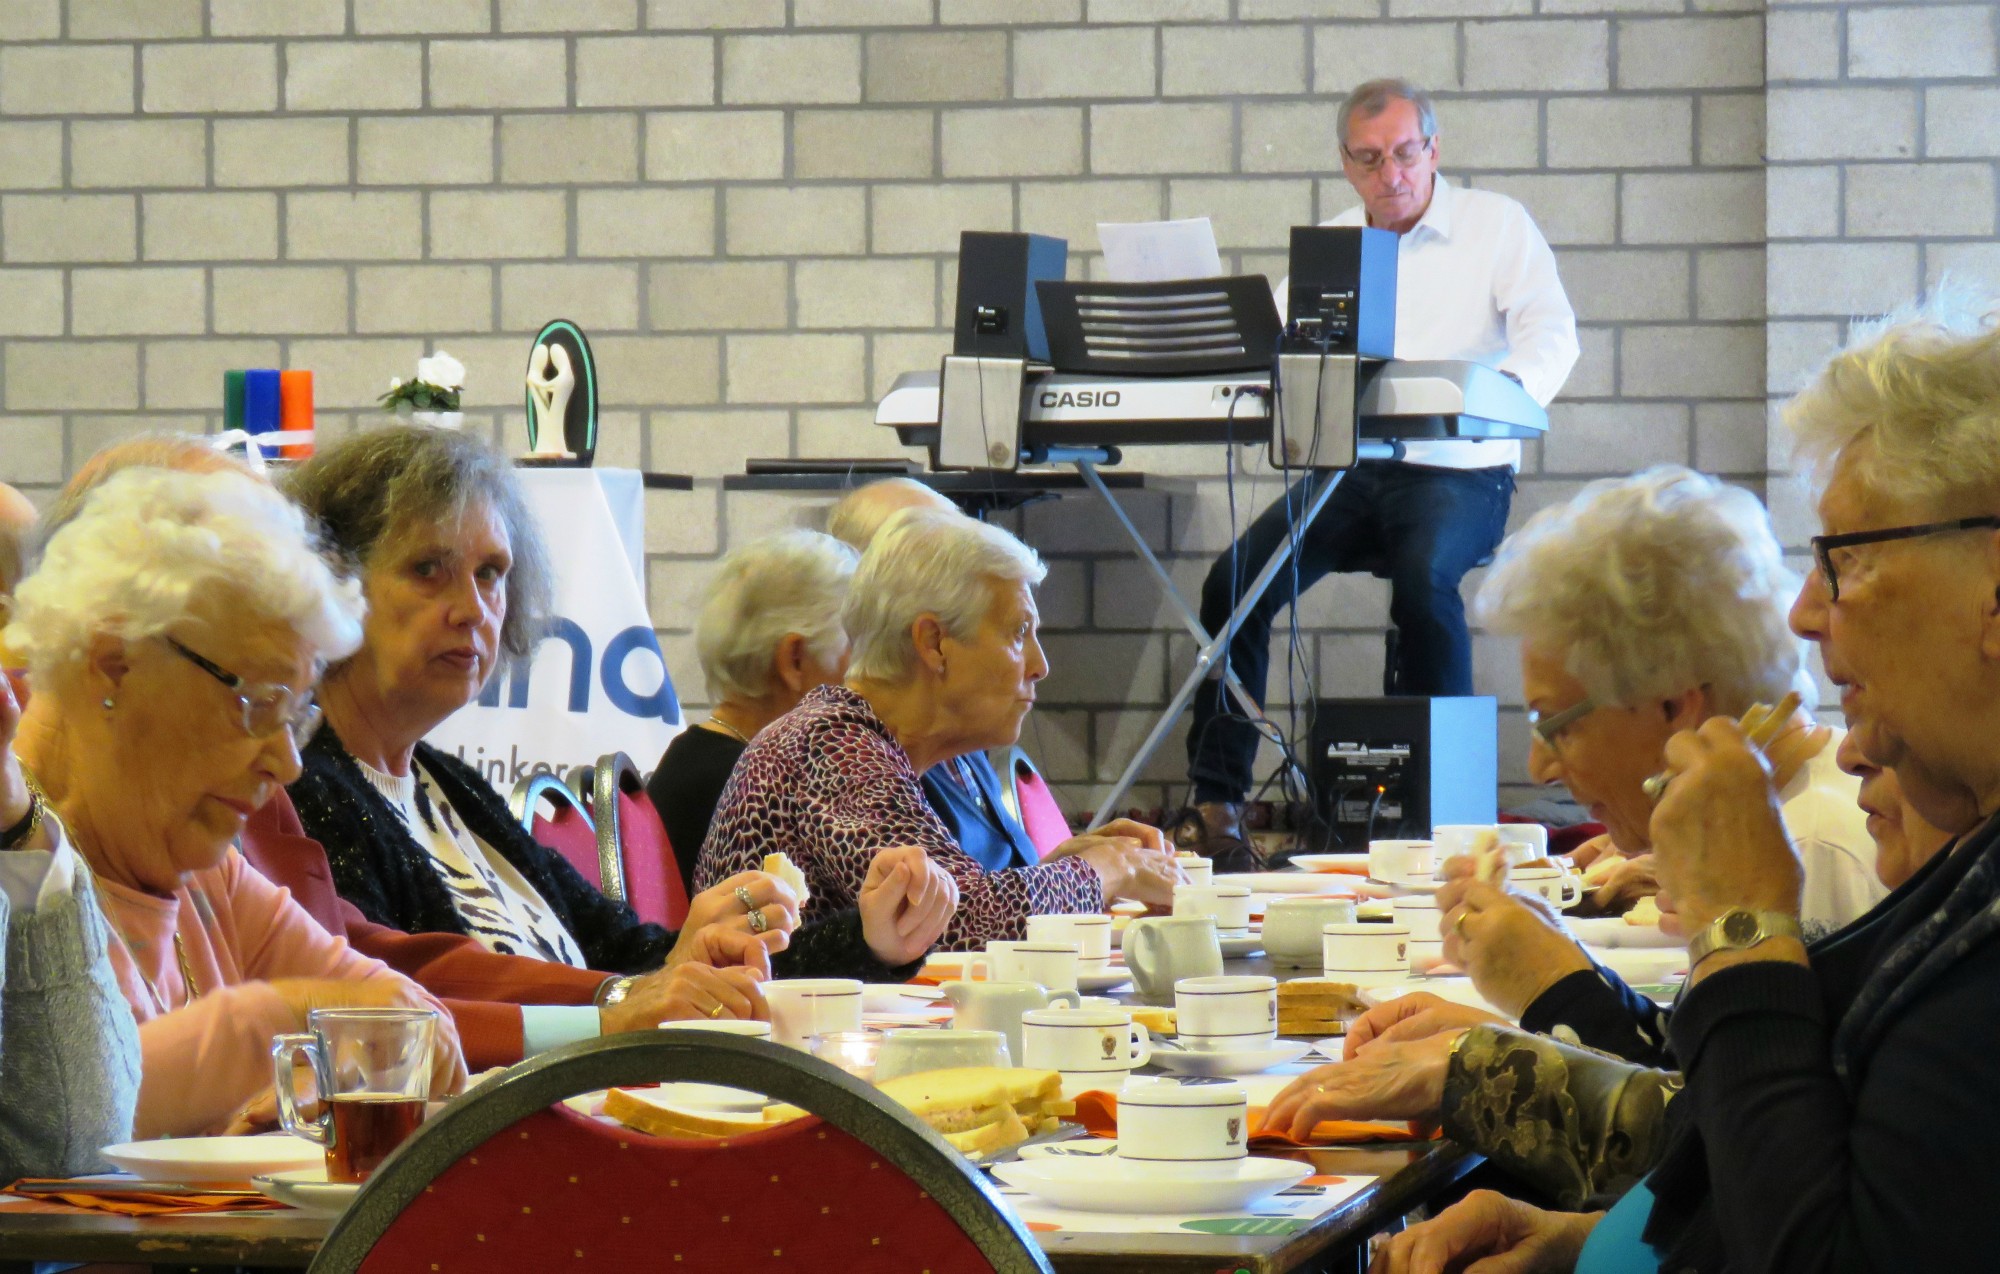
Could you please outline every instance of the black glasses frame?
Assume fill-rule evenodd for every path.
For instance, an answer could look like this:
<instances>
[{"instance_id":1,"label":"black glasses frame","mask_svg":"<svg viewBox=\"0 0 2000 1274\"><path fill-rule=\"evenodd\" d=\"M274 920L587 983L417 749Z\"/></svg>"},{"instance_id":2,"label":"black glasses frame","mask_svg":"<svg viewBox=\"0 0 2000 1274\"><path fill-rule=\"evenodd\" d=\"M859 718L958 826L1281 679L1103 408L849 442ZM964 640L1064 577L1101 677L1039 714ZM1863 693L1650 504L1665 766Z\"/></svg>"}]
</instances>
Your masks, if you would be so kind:
<instances>
[{"instance_id":1,"label":"black glasses frame","mask_svg":"<svg viewBox=\"0 0 2000 1274\"><path fill-rule=\"evenodd\" d=\"M183 658L234 692L239 709L239 721L246 734L254 738L266 737L280 727L289 730L295 742L302 746L316 731L321 719L321 710L312 692L301 694L292 687L278 683L251 682L188 647L170 635L162 634L160 639ZM266 702L262 694L271 694L273 703L280 692L293 706L267 729L259 730L252 718L257 711L250 692L260 692L257 702Z\"/></svg>"},{"instance_id":2,"label":"black glasses frame","mask_svg":"<svg viewBox=\"0 0 2000 1274\"><path fill-rule=\"evenodd\" d=\"M1416 164L1434 145L1436 134L1424 137L1419 147L1407 161L1397 158L1394 152L1363 152L1359 154L1351 150L1343 143L1340 148L1345 158L1367 173L1379 172L1392 159L1401 169Z\"/></svg>"},{"instance_id":3,"label":"black glasses frame","mask_svg":"<svg viewBox=\"0 0 2000 1274\"><path fill-rule=\"evenodd\" d=\"M2000 516L1981 516L1977 517L1882 529L1811 537L1809 542L1816 567L1829 592L1829 601L1839 601L1839 584L1837 570L1830 556L1833 550L1875 543L1889 542L1973 529L2000 528Z\"/></svg>"}]
</instances>

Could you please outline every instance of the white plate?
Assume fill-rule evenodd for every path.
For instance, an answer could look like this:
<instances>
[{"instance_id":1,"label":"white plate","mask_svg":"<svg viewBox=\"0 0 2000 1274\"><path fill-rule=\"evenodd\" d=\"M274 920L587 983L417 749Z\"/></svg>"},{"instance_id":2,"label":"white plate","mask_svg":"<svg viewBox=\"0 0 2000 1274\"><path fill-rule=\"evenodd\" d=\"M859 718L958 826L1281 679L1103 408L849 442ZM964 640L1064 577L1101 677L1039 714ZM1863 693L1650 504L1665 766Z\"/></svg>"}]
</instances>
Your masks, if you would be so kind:
<instances>
[{"instance_id":1,"label":"white plate","mask_svg":"<svg viewBox=\"0 0 2000 1274\"><path fill-rule=\"evenodd\" d=\"M1435 894L1441 886L1435 875L1426 873L1420 876L1401 877L1393 879L1368 878L1371 882L1401 894L1412 895L1422 895Z\"/></svg>"},{"instance_id":2,"label":"white plate","mask_svg":"<svg viewBox=\"0 0 2000 1274\"><path fill-rule=\"evenodd\" d=\"M1274 871L1270 872L1216 874L1212 883L1219 885L1240 885L1249 888L1253 894L1351 894L1359 878L1326 873L1299 871Z\"/></svg>"},{"instance_id":3,"label":"white plate","mask_svg":"<svg viewBox=\"0 0 2000 1274\"><path fill-rule=\"evenodd\" d=\"M1242 958L1255 954L1263 949L1263 941L1260 932L1253 931L1247 935L1234 937L1224 936L1219 938L1221 953L1225 958Z\"/></svg>"},{"instance_id":4,"label":"white plate","mask_svg":"<svg viewBox=\"0 0 2000 1274\"><path fill-rule=\"evenodd\" d=\"M1566 918L1565 923L1577 938L1593 946L1616 949L1627 948L1684 948L1687 940L1664 934L1657 924L1638 926L1627 924L1622 917L1599 917L1595 918Z\"/></svg>"},{"instance_id":5,"label":"white plate","mask_svg":"<svg viewBox=\"0 0 2000 1274\"><path fill-rule=\"evenodd\" d=\"M244 1182L255 1176L315 1166L324 1167L324 1150L316 1144L287 1134L180 1138L118 1144L104 1148L100 1154L111 1163L145 1180L181 1183Z\"/></svg>"},{"instance_id":6,"label":"white plate","mask_svg":"<svg viewBox=\"0 0 2000 1274\"><path fill-rule=\"evenodd\" d=\"M1088 1136L1073 1138L1065 1141L1024 1144L1017 1150L1018 1159L1075 1158L1095 1158L1115 1153L1117 1145L1116 1139Z\"/></svg>"},{"instance_id":7,"label":"white plate","mask_svg":"<svg viewBox=\"0 0 2000 1274\"><path fill-rule=\"evenodd\" d=\"M1166 1070L1188 1075L1205 1076L1233 1076L1253 1074L1296 1061L1314 1046L1308 1041L1280 1040L1261 1048L1249 1049L1211 1050L1155 1048L1152 1054L1152 1064Z\"/></svg>"},{"instance_id":8,"label":"white plate","mask_svg":"<svg viewBox=\"0 0 2000 1274\"><path fill-rule=\"evenodd\" d=\"M1085 1211L1189 1214L1234 1211L1297 1184L1314 1171L1307 1163L1254 1156L1209 1164L1136 1163L1101 1154L1026 1158L992 1167L993 1176L1054 1206Z\"/></svg>"},{"instance_id":9,"label":"white plate","mask_svg":"<svg viewBox=\"0 0 2000 1274\"><path fill-rule=\"evenodd\" d=\"M1360 868L1365 872L1369 856L1364 852L1352 853L1306 854L1293 855L1289 861L1290 865L1307 872L1329 874L1338 868Z\"/></svg>"},{"instance_id":10,"label":"white plate","mask_svg":"<svg viewBox=\"0 0 2000 1274\"><path fill-rule=\"evenodd\" d=\"M666 1083L654 1089L629 1091L628 1095L660 1106L692 1112L758 1113L771 1103L771 1099L764 1095L730 1087L691 1082Z\"/></svg>"},{"instance_id":11,"label":"white plate","mask_svg":"<svg viewBox=\"0 0 2000 1274\"><path fill-rule=\"evenodd\" d=\"M1079 991L1086 993L1094 993L1111 990L1129 983L1132 975L1128 969L1122 966L1116 966L1104 972L1080 972L1078 977Z\"/></svg>"},{"instance_id":12,"label":"white plate","mask_svg":"<svg viewBox=\"0 0 2000 1274\"><path fill-rule=\"evenodd\" d=\"M288 1206L313 1213L334 1214L344 1211L361 1189L361 1183L336 1183L327 1181L323 1161L319 1166L255 1176L251 1183L264 1195Z\"/></svg>"}]
</instances>

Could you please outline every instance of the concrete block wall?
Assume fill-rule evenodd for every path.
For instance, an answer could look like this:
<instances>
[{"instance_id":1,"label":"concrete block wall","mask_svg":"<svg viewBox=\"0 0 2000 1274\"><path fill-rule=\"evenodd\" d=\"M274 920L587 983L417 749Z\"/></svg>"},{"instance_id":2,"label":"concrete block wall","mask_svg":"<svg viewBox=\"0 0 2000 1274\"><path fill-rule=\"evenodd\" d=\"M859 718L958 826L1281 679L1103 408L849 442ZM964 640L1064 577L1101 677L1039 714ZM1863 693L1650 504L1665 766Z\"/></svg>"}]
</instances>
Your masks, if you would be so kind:
<instances>
[{"instance_id":1,"label":"concrete block wall","mask_svg":"<svg viewBox=\"0 0 2000 1274\"><path fill-rule=\"evenodd\" d=\"M1030 229L1069 237L1079 272L1095 268L1096 221L1212 215L1229 268L1282 273L1286 227L1348 207L1331 131L1338 96L1363 77L1402 72L1439 92L1445 171L1522 198L1553 241L1583 326L1583 356L1523 474L1515 518L1634 463L1675 459L1760 485L1766 470L1766 295L1783 303L1777 351L1805 349L1844 310L1909 288L1947 254L1927 220L1948 207L1952 237L1991 230L1992 198L1911 201L1894 163L1972 187L1961 151L1994 141L1973 73L1993 44L1976 6L1927 8L1954 26L1948 54L1867 6L1782 6L1767 39L1759 0L364 0L9 0L0 11L0 477L44 496L98 445L140 429L216 429L221 368L273 363L317 372L322 427L336 434L374 421L373 397L438 346L467 362L471 419L519 447L526 336L557 313L592 332L603 372L606 462L695 473L694 493L649 493L649 598L684 699L703 700L687 632L690 597L713 558L752 535L819 516L811 501L719 491L749 457L902 454L869 411L900 371L931 365L944 349L959 229ZM1186 664L1191 645L1152 596L1104 511L1074 497L1011 519L1054 565L1042 602L1058 666L1027 739L1070 804L1093 804ZM1234 476L1214 449L1152 449L1131 464L1172 480L1130 502L1135 519L1187 589L1238 525L1277 493L1252 454ZM1365 577L1325 584L1301 605L1292 691L1279 662L1274 697L1367 692L1378 683L1385 589ZM1480 640L1479 677L1508 703L1502 755L1514 775L1524 748L1512 651ZM1775 100L1766 172L1766 48L1799 84ZM1181 767L1170 749L1137 799L1158 804ZM1765 267L1767 184L1786 255ZM1853 253L1823 269L1811 252Z\"/></svg>"}]
</instances>

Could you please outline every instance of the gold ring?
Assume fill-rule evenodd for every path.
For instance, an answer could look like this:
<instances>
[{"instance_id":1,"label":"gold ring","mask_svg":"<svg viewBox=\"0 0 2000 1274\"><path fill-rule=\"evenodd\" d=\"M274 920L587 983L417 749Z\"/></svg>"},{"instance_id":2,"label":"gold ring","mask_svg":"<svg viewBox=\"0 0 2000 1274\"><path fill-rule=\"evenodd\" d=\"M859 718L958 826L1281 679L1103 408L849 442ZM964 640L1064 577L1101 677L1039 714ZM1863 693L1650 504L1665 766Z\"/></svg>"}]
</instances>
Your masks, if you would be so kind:
<instances>
[{"instance_id":1,"label":"gold ring","mask_svg":"<svg viewBox=\"0 0 2000 1274\"><path fill-rule=\"evenodd\" d=\"M1453 922L1452 928L1455 934L1462 940L1466 937L1464 927L1467 916L1466 912L1461 910Z\"/></svg>"},{"instance_id":2,"label":"gold ring","mask_svg":"<svg viewBox=\"0 0 2000 1274\"><path fill-rule=\"evenodd\" d=\"M708 1012L708 1017L712 1019L720 1017L725 1011L725 1006L719 1002Z\"/></svg>"}]
</instances>

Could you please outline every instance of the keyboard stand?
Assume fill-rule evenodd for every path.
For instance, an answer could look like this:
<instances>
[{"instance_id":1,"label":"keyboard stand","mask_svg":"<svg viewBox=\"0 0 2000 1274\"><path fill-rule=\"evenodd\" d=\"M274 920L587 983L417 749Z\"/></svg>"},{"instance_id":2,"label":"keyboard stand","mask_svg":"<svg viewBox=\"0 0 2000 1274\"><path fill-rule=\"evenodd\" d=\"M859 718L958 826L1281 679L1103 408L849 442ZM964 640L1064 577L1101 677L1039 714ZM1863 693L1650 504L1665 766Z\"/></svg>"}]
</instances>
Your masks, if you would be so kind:
<instances>
[{"instance_id":1,"label":"keyboard stand","mask_svg":"<svg viewBox=\"0 0 2000 1274\"><path fill-rule=\"evenodd\" d=\"M1101 448L1048 448L1047 460L1072 465L1105 501L1199 648L1192 668L1090 822L1094 828L1110 820L1206 681L1219 675L1239 709L1256 724L1276 729L1228 665L1227 650L1239 629L1288 563L1292 552L1292 537L1287 536L1249 585L1219 633L1211 634L1204 629L1198 615L1184 600L1171 576L1096 469L1108 457ZM1344 476L1345 470L1331 470L1308 501L1297 525L1310 526ZM1402 452L1396 443L1360 442L1360 459L1394 459Z\"/></svg>"}]
</instances>

